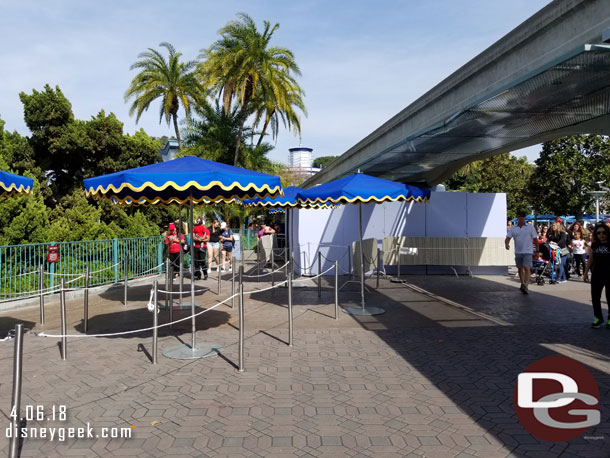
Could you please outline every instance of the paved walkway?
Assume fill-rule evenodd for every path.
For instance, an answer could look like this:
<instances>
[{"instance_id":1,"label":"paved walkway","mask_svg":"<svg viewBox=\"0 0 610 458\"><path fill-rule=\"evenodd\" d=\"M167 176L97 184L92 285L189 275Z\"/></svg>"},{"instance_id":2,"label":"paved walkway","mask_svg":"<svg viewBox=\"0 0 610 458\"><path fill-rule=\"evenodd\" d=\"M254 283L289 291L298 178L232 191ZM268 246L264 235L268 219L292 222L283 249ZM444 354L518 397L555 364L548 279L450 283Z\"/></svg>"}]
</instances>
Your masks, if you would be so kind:
<instances>
[{"instance_id":1,"label":"paved walkway","mask_svg":"<svg viewBox=\"0 0 610 458\"><path fill-rule=\"evenodd\" d=\"M577 281L555 286L533 287L530 296L521 296L513 277L481 277L413 276L405 279L411 286L383 281L377 291L370 279L367 304L383 307L387 313L372 317L355 317L342 313L335 321L332 288L327 284L319 300L315 287L295 288L294 347L287 347L287 293L285 288L251 294L246 303L245 373L237 372L239 323L236 310L223 305L198 317L197 341L222 344L220 357L189 361L168 359L160 355L158 365L150 364L151 332L108 338L69 338L67 361L61 361L57 338L35 336L38 331L52 333L60 330L58 305L47 305L45 328L37 323L38 307L0 313L1 336L18 321L33 329L25 337L23 406L44 406L44 417L52 417L52 407L67 409L67 420L27 421L27 427L81 427L89 423L97 437L86 439L24 439L21 456L246 457L533 457L610 457L610 331L588 329L592 315L587 286ZM538 358L563 353L588 365L600 387L602 423L577 440L555 444L536 440L516 421L512 400L517 374ZM128 307L121 305L122 289L111 290L90 301L90 333L115 332L151 326L152 316L145 308L151 287L145 285L130 287ZM0 343L0 409L4 417L0 446L6 455L9 443L5 436L11 398L13 341ZM160 332L159 351L190 340L190 321ZM215 294L216 283L212 279L197 284L213 290L196 298L206 308L227 297L231 282L224 282L221 297ZM69 333L82 333L82 300L69 302ZM132 438L101 438L102 428L127 428ZM341 306L357 305L359 295L356 287L340 293ZM245 290L262 289L270 284L250 281ZM160 313L160 322L165 322L167 313Z\"/></svg>"}]
</instances>

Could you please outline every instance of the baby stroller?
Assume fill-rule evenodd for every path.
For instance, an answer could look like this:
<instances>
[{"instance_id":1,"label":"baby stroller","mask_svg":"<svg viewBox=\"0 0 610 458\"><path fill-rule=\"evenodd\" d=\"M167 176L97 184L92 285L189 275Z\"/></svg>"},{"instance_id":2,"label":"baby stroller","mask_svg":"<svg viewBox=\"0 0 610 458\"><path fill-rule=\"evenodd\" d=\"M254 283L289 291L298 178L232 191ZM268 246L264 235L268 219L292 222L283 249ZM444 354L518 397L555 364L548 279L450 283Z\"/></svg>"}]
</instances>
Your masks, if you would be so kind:
<instances>
[{"instance_id":1,"label":"baby stroller","mask_svg":"<svg viewBox=\"0 0 610 458\"><path fill-rule=\"evenodd\" d=\"M556 284L555 277L560 262L560 253L561 251L557 245L552 242L550 243L540 244L538 249L541 254L542 260L533 260L533 264L532 271L535 275L536 282L538 285L542 285L546 284L545 277L550 278L550 284Z\"/></svg>"}]
</instances>

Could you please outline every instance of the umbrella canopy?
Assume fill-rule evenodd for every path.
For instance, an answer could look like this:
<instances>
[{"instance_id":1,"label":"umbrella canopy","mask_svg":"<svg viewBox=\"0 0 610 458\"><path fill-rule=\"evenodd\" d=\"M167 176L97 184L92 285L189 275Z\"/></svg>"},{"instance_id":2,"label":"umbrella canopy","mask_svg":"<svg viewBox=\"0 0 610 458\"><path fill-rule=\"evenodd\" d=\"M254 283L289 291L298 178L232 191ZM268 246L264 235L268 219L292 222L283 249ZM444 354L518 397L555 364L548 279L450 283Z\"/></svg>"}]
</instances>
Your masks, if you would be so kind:
<instances>
[{"instance_id":1,"label":"umbrella canopy","mask_svg":"<svg viewBox=\"0 0 610 458\"><path fill-rule=\"evenodd\" d=\"M231 202L235 199L243 200L258 197L275 196L281 194L281 183L278 177L196 157L188 156L169 161L127 170L84 180L87 196L128 204L170 204Z\"/></svg>"},{"instance_id":2,"label":"umbrella canopy","mask_svg":"<svg viewBox=\"0 0 610 458\"><path fill-rule=\"evenodd\" d=\"M0 197L9 197L21 194L29 194L33 187L33 179L7 172L0 171Z\"/></svg>"},{"instance_id":3,"label":"umbrella canopy","mask_svg":"<svg viewBox=\"0 0 610 458\"><path fill-rule=\"evenodd\" d=\"M430 191L413 186L358 173L324 184L305 190L297 195L297 201L302 204L311 204L336 203L344 204L351 203L380 203L390 201L408 201L423 202L428 200L430 196Z\"/></svg>"},{"instance_id":4,"label":"umbrella canopy","mask_svg":"<svg viewBox=\"0 0 610 458\"><path fill-rule=\"evenodd\" d=\"M307 204L296 201L299 193L306 191L302 188L294 186L283 188L283 195L274 197L258 198L243 201L245 206L259 206L269 208L280 208L284 209L299 208L333 208L337 207L330 204L331 203L321 204Z\"/></svg>"}]
</instances>

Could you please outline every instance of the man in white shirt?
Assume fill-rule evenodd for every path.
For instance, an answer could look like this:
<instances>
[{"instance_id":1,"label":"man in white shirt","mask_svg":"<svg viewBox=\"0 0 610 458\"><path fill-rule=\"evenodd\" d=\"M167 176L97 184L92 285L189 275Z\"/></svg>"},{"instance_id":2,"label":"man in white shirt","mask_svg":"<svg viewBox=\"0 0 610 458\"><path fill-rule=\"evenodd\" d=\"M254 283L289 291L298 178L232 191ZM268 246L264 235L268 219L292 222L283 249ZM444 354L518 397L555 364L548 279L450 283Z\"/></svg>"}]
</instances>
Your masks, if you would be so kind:
<instances>
[{"instance_id":1,"label":"man in white shirt","mask_svg":"<svg viewBox=\"0 0 610 458\"><path fill-rule=\"evenodd\" d=\"M510 240L512 237L515 241L515 262L518 269L521 286L521 292L528 295L528 286L530 281L533 256L535 245L537 250L537 233L533 225L526 224L525 219L525 212L519 212L517 216L518 220L517 225L511 226L508 230L505 242L506 249L510 250Z\"/></svg>"}]
</instances>

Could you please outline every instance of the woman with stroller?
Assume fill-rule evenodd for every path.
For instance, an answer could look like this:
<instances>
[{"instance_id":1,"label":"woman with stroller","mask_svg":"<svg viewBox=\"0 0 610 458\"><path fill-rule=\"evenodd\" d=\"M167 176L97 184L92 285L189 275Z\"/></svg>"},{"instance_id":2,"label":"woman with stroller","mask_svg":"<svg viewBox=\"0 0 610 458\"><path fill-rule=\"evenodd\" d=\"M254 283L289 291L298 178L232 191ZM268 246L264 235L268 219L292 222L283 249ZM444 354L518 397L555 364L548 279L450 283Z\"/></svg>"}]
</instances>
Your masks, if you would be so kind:
<instances>
[{"instance_id":1,"label":"woman with stroller","mask_svg":"<svg viewBox=\"0 0 610 458\"><path fill-rule=\"evenodd\" d=\"M569 278L567 263L569 255L569 243L566 230L563 225L557 222L553 222L547 234L547 238L549 243L553 242L558 245L561 251L561 261L559 265L559 270L557 279L557 283L561 283L566 282Z\"/></svg>"},{"instance_id":2,"label":"woman with stroller","mask_svg":"<svg viewBox=\"0 0 610 458\"><path fill-rule=\"evenodd\" d=\"M601 222L595 225L592 234L592 243L590 248L588 248L589 258L584 273L584 281L589 282L589 271L592 271L591 282L591 298L593 306L594 316L594 320L591 326L593 328L600 328L603 323L603 315L601 305L601 294L604 287L606 291L606 300L609 305L610 303L610 225ZM610 329L610 315L606 325Z\"/></svg>"}]
</instances>

